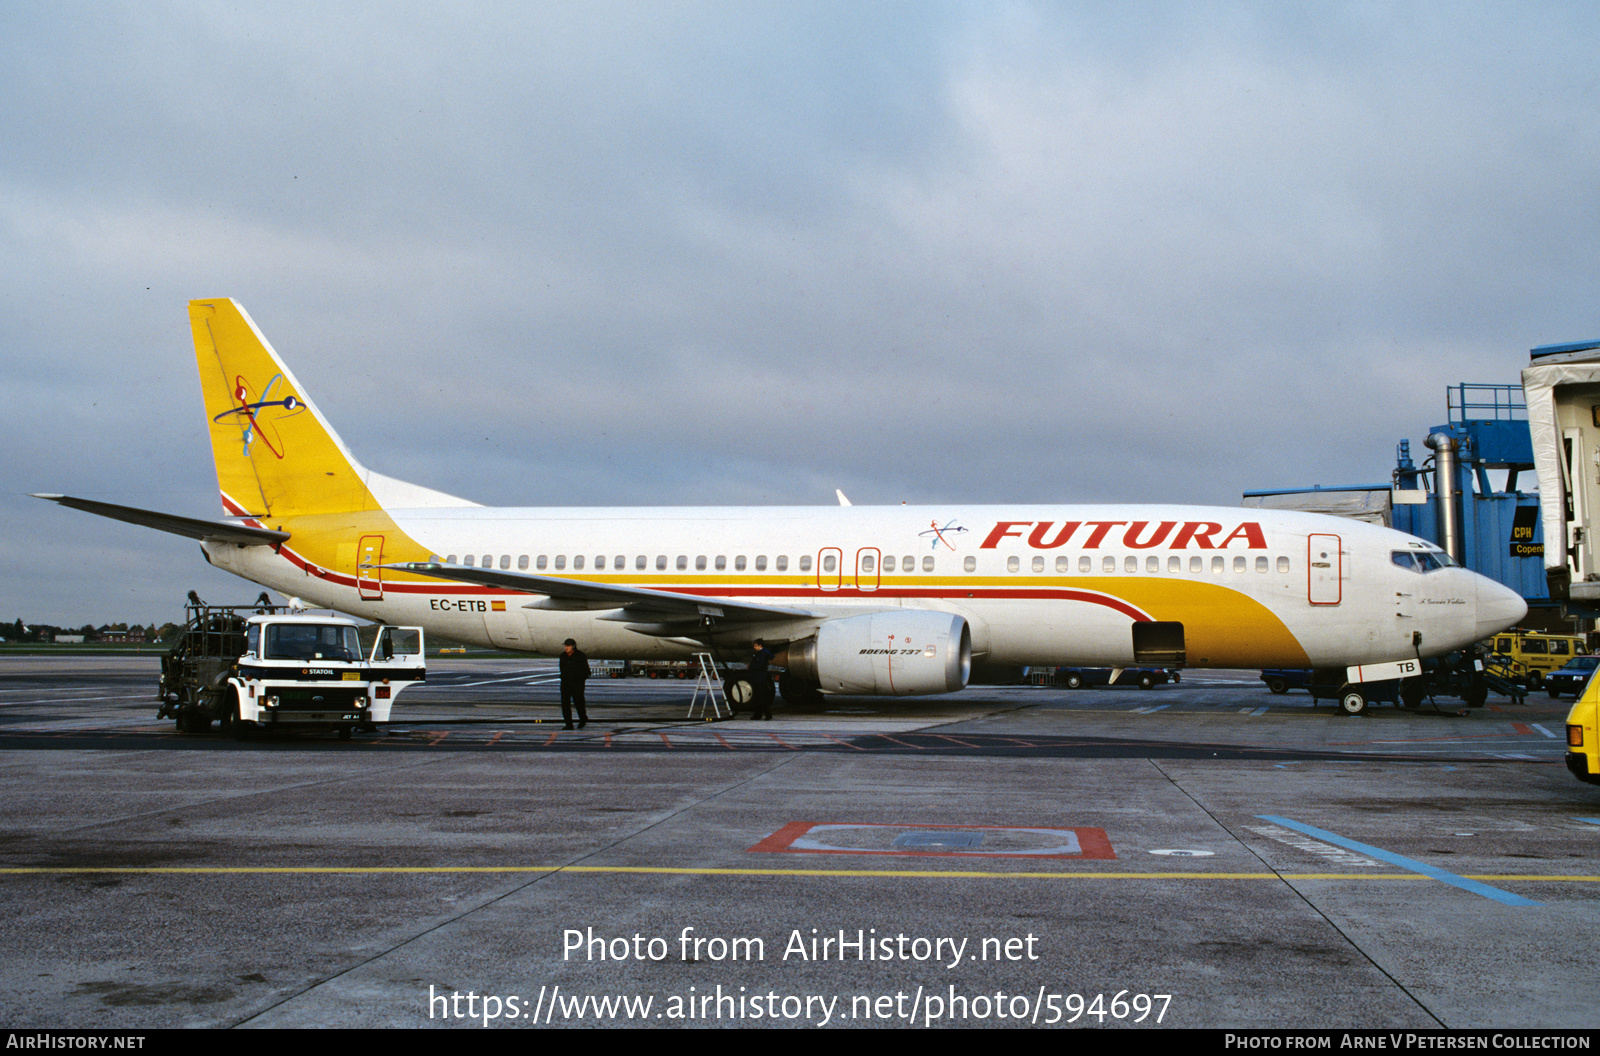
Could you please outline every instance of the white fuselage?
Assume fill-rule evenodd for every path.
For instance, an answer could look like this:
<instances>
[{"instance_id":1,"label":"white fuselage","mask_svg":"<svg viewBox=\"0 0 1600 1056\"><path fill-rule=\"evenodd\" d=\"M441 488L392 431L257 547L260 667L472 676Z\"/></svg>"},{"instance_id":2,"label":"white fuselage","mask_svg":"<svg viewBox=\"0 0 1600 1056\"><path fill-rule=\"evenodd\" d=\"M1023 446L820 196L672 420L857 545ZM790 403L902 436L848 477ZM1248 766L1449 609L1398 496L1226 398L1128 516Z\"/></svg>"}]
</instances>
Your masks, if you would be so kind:
<instances>
[{"instance_id":1,"label":"white fuselage","mask_svg":"<svg viewBox=\"0 0 1600 1056\"><path fill-rule=\"evenodd\" d=\"M961 615L971 627L974 656L993 664L1126 666L1139 662L1130 628L1137 622L1162 621L1182 626L1188 667L1347 666L1438 655L1462 647L1516 622L1526 610L1521 597L1489 579L1455 566L1422 572L1395 561L1394 552L1438 548L1381 526L1305 513L1239 508L1140 506L851 507L533 509L469 507L387 510L401 532L445 562L803 609L823 617L874 609L917 608ZM641 659L687 655L694 644L631 630L615 618L616 604L554 604L536 594L432 580L382 569L384 538L368 534L360 538L364 569L356 576L310 562L293 550L206 544L213 564L310 603L390 624L415 624L460 641L554 655L569 636L594 658ZM774 629L795 637L795 620ZM763 628L744 624L746 641Z\"/></svg>"}]
</instances>

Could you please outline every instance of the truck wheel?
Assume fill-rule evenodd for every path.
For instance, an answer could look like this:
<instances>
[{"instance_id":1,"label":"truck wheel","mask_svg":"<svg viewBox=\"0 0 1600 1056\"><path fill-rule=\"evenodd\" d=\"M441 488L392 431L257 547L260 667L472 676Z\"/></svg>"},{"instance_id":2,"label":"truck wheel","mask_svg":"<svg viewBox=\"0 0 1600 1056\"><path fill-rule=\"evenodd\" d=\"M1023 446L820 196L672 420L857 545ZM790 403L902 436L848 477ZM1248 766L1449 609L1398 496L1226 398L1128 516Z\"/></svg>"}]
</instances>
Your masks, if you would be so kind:
<instances>
[{"instance_id":1,"label":"truck wheel","mask_svg":"<svg viewBox=\"0 0 1600 1056\"><path fill-rule=\"evenodd\" d=\"M1547 690L1548 694L1551 699L1559 699L1561 695L1560 689L1554 685L1548 685Z\"/></svg>"},{"instance_id":2,"label":"truck wheel","mask_svg":"<svg viewBox=\"0 0 1600 1056\"><path fill-rule=\"evenodd\" d=\"M1082 675L1076 672L1070 672L1064 678L1064 683L1068 689L1078 689L1082 687L1084 683Z\"/></svg>"},{"instance_id":3,"label":"truck wheel","mask_svg":"<svg viewBox=\"0 0 1600 1056\"><path fill-rule=\"evenodd\" d=\"M1355 716L1363 714L1367 708L1368 703L1364 695L1360 690L1347 685L1340 693L1340 707L1348 715Z\"/></svg>"},{"instance_id":4,"label":"truck wheel","mask_svg":"<svg viewBox=\"0 0 1600 1056\"><path fill-rule=\"evenodd\" d=\"M352 728L348 726L342 726L338 728L337 734L340 741L350 741L352 737Z\"/></svg>"},{"instance_id":5,"label":"truck wheel","mask_svg":"<svg viewBox=\"0 0 1600 1056\"><path fill-rule=\"evenodd\" d=\"M1140 690L1148 690L1152 689L1155 683L1152 676L1147 674L1140 676L1138 683Z\"/></svg>"},{"instance_id":6,"label":"truck wheel","mask_svg":"<svg viewBox=\"0 0 1600 1056\"><path fill-rule=\"evenodd\" d=\"M254 723L248 722L242 718L239 701L235 697L231 711L231 720L229 724L235 740L241 742L249 740L253 733Z\"/></svg>"},{"instance_id":7,"label":"truck wheel","mask_svg":"<svg viewBox=\"0 0 1600 1056\"><path fill-rule=\"evenodd\" d=\"M1272 694L1279 695L1286 694L1289 688L1288 681L1283 677L1279 676L1275 676L1267 680L1266 684Z\"/></svg>"}]
</instances>

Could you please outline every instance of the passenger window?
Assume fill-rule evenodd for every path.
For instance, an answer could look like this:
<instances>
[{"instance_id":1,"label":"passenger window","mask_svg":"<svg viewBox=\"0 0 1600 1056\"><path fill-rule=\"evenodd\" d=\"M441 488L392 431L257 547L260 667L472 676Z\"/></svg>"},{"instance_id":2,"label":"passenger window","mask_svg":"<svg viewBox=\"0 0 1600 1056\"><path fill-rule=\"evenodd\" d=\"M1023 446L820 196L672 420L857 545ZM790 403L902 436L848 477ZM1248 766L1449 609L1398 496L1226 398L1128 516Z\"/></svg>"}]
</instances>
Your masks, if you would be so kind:
<instances>
[{"instance_id":1,"label":"passenger window","mask_svg":"<svg viewBox=\"0 0 1600 1056\"><path fill-rule=\"evenodd\" d=\"M475 563L475 559L474 555L468 554L463 556L463 564L467 567L474 567Z\"/></svg>"},{"instance_id":2,"label":"passenger window","mask_svg":"<svg viewBox=\"0 0 1600 1056\"><path fill-rule=\"evenodd\" d=\"M457 564L457 556L453 554L446 556L444 563L449 564Z\"/></svg>"},{"instance_id":3,"label":"passenger window","mask_svg":"<svg viewBox=\"0 0 1600 1056\"><path fill-rule=\"evenodd\" d=\"M1146 569L1147 573L1158 573L1160 570L1160 559L1153 555L1146 558Z\"/></svg>"},{"instance_id":4,"label":"passenger window","mask_svg":"<svg viewBox=\"0 0 1600 1056\"><path fill-rule=\"evenodd\" d=\"M1246 557L1240 556L1235 556L1233 562L1233 569L1236 573L1246 571L1247 565Z\"/></svg>"},{"instance_id":5,"label":"passenger window","mask_svg":"<svg viewBox=\"0 0 1600 1056\"><path fill-rule=\"evenodd\" d=\"M1008 572L1018 572L1020 565L1019 558L1013 555L1007 558L1006 568Z\"/></svg>"},{"instance_id":6,"label":"passenger window","mask_svg":"<svg viewBox=\"0 0 1600 1056\"><path fill-rule=\"evenodd\" d=\"M656 559L656 569L659 571L665 571L668 566L668 559L666 555L658 555Z\"/></svg>"},{"instance_id":7,"label":"passenger window","mask_svg":"<svg viewBox=\"0 0 1600 1056\"><path fill-rule=\"evenodd\" d=\"M1181 573L1182 565L1181 559L1175 555L1169 556L1167 568L1169 573Z\"/></svg>"},{"instance_id":8,"label":"passenger window","mask_svg":"<svg viewBox=\"0 0 1600 1056\"><path fill-rule=\"evenodd\" d=\"M935 560L933 556L924 556L922 564L922 571L932 573L935 568Z\"/></svg>"},{"instance_id":9,"label":"passenger window","mask_svg":"<svg viewBox=\"0 0 1600 1056\"><path fill-rule=\"evenodd\" d=\"M637 555L635 565L636 570L646 570L648 563L646 555Z\"/></svg>"},{"instance_id":10,"label":"passenger window","mask_svg":"<svg viewBox=\"0 0 1600 1056\"><path fill-rule=\"evenodd\" d=\"M837 567L835 555L830 553L823 556L822 570L826 573L831 573L835 572Z\"/></svg>"},{"instance_id":11,"label":"passenger window","mask_svg":"<svg viewBox=\"0 0 1600 1056\"><path fill-rule=\"evenodd\" d=\"M536 569L542 571L547 569L547 555L539 555L536 560Z\"/></svg>"},{"instance_id":12,"label":"passenger window","mask_svg":"<svg viewBox=\"0 0 1600 1056\"><path fill-rule=\"evenodd\" d=\"M1265 573L1269 571L1269 559L1265 556L1258 556L1255 561L1255 568L1258 573Z\"/></svg>"},{"instance_id":13,"label":"passenger window","mask_svg":"<svg viewBox=\"0 0 1600 1056\"><path fill-rule=\"evenodd\" d=\"M1034 556L1031 563L1032 571L1036 573L1043 572L1045 568L1045 562L1043 556Z\"/></svg>"},{"instance_id":14,"label":"passenger window","mask_svg":"<svg viewBox=\"0 0 1600 1056\"><path fill-rule=\"evenodd\" d=\"M529 555L521 555L518 557L517 568L521 571L526 571L529 566Z\"/></svg>"},{"instance_id":15,"label":"passenger window","mask_svg":"<svg viewBox=\"0 0 1600 1056\"><path fill-rule=\"evenodd\" d=\"M1211 560L1211 573L1218 574L1225 571L1225 560L1220 556L1213 556Z\"/></svg>"},{"instance_id":16,"label":"passenger window","mask_svg":"<svg viewBox=\"0 0 1600 1056\"><path fill-rule=\"evenodd\" d=\"M767 559L766 555L758 555L755 560L755 571L765 571L767 567Z\"/></svg>"},{"instance_id":17,"label":"passenger window","mask_svg":"<svg viewBox=\"0 0 1600 1056\"><path fill-rule=\"evenodd\" d=\"M860 565L862 573L872 573L875 569L875 562L872 555L862 555L860 559Z\"/></svg>"},{"instance_id":18,"label":"passenger window","mask_svg":"<svg viewBox=\"0 0 1600 1056\"><path fill-rule=\"evenodd\" d=\"M976 561L975 557L969 555L964 558L963 566L965 571L969 573L976 571ZM932 558L925 559L931 564Z\"/></svg>"},{"instance_id":19,"label":"passenger window","mask_svg":"<svg viewBox=\"0 0 1600 1056\"><path fill-rule=\"evenodd\" d=\"M1078 566L1080 573L1090 573L1092 570L1092 559L1087 555L1080 555Z\"/></svg>"},{"instance_id":20,"label":"passenger window","mask_svg":"<svg viewBox=\"0 0 1600 1056\"><path fill-rule=\"evenodd\" d=\"M1191 556L1189 563L1189 572L1197 574L1203 572L1203 559L1198 556Z\"/></svg>"},{"instance_id":21,"label":"passenger window","mask_svg":"<svg viewBox=\"0 0 1600 1056\"><path fill-rule=\"evenodd\" d=\"M1124 564L1124 568L1127 573L1136 573L1138 570L1138 559L1134 556L1130 555L1125 558Z\"/></svg>"},{"instance_id":22,"label":"passenger window","mask_svg":"<svg viewBox=\"0 0 1600 1056\"><path fill-rule=\"evenodd\" d=\"M743 555L739 555L735 557L735 571L744 571L746 568L746 557Z\"/></svg>"},{"instance_id":23,"label":"passenger window","mask_svg":"<svg viewBox=\"0 0 1600 1056\"><path fill-rule=\"evenodd\" d=\"M883 573L890 573L895 571L896 563L896 558L892 555L885 555L883 559Z\"/></svg>"},{"instance_id":24,"label":"passenger window","mask_svg":"<svg viewBox=\"0 0 1600 1056\"><path fill-rule=\"evenodd\" d=\"M566 566L566 555L558 555L555 557L554 566L554 570L564 570Z\"/></svg>"},{"instance_id":25,"label":"passenger window","mask_svg":"<svg viewBox=\"0 0 1600 1056\"><path fill-rule=\"evenodd\" d=\"M787 555L778 555L775 559L775 571L780 572L786 571L788 567L788 559Z\"/></svg>"},{"instance_id":26,"label":"passenger window","mask_svg":"<svg viewBox=\"0 0 1600 1056\"><path fill-rule=\"evenodd\" d=\"M1055 562L1055 571L1058 573L1067 573L1070 567L1069 560L1065 555L1058 555Z\"/></svg>"},{"instance_id":27,"label":"passenger window","mask_svg":"<svg viewBox=\"0 0 1600 1056\"><path fill-rule=\"evenodd\" d=\"M707 557L704 555L698 555L695 560L695 567L696 571L705 571L707 567Z\"/></svg>"},{"instance_id":28,"label":"passenger window","mask_svg":"<svg viewBox=\"0 0 1600 1056\"><path fill-rule=\"evenodd\" d=\"M799 563L799 571L804 572L810 572L812 568L812 558L810 554L800 556ZM785 559L780 558L780 562Z\"/></svg>"},{"instance_id":29,"label":"passenger window","mask_svg":"<svg viewBox=\"0 0 1600 1056\"><path fill-rule=\"evenodd\" d=\"M1116 559L1112 556L1108 555L1103 557L1102 562L1102 573L1114 573L1116 570Z\"/></svg>"},{"instance_id":30,"label":"passenger window","mask_svg":"<svg viewBox=\"0 0 1600 1056\"><path fill-rule=\"evenodd\" d=\"M675 563L677 571L686 571L688 567L688 560L686 555L678 555Z\"/></svg>"},{"instance_id":31,"label":"passenger window","mask_svg":"<svg viewBox=\"0 0 1600 1056\"><path fill-rule=\"evenodd\" d=\"M583 555L576 555L573 560L573 570L582 570L585 565L585 559Z\"/></svg>"},{"instance_id":32,"label":"passenger window","mask_svg":"<svg viewBox=\"0 0 1600 1056\"><path fill-rule=\"evenodd\" d=\"M1276 561L1277 571L1280 573L1288 573L1291 569L1290 559L1286 556L1279 556Z\"/></svg>"}]
</instances>

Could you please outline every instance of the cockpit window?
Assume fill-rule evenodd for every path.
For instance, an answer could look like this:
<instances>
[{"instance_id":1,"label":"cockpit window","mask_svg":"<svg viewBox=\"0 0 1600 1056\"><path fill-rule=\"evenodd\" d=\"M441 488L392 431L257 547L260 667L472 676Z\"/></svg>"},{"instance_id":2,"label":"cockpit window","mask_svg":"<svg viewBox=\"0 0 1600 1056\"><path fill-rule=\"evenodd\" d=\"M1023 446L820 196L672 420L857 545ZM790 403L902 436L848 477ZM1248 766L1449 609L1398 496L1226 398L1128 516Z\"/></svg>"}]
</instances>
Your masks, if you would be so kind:
<instances>
[{"instance_id":1,"label":"cockpit window","mask_svg":"<svg viewBox=\"0 0 1600 1056\"><path fill-rule=\"evenodd\" d=\"M1455 567L1455 563L1448 554L1442 551L1425 551L1397 550L1391 552L1391 559L1394 564L1400 567L1423 573L1446 567Z\"/></svg>"}]
</instances>

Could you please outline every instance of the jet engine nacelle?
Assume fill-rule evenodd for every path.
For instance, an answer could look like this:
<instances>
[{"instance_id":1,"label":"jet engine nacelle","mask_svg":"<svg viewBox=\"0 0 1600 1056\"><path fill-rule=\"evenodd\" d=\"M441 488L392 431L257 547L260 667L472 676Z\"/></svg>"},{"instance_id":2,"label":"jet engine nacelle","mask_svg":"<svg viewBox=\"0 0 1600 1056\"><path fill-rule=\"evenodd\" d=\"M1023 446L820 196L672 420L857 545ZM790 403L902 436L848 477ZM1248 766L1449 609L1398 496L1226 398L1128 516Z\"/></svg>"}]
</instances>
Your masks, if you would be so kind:
<instances>
[{"instance_id":1,"label":"jet engine nacelle","mask_svg":"<svg viewBox=\"0 0 1600 1056\"><path fill-rule=\"evenodd\" d=\"M921 695L954 692L966 687L971 667L971 631L961 616L925 610L897 610L834 618L823 623L814 637L791 643L785 663L790 675L813 681L826 693L873 695Z\"/></svg>"}]
</instances>

